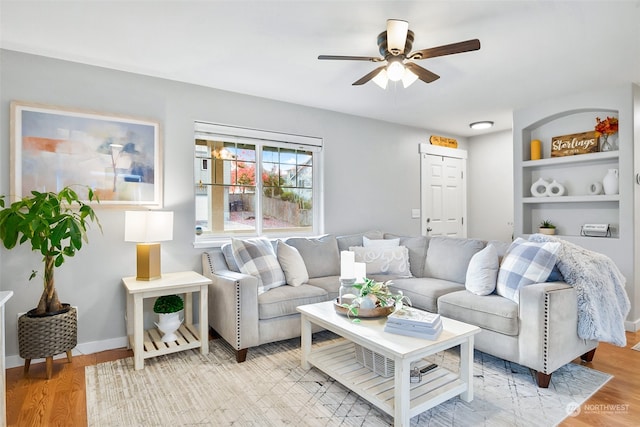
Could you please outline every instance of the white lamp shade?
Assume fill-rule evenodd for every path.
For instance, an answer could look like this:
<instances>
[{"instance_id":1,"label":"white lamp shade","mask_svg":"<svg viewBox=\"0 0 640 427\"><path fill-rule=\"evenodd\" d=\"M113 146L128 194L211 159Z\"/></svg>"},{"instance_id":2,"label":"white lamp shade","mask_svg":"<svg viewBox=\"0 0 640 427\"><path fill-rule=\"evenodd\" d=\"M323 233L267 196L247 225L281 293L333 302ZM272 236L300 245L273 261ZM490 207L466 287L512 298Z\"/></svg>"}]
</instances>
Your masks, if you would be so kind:
<instances>
[{"instance_id":1,"label":"white lamp shade","mask_svg":"<svg viewBox=\"0 0 640 427\"><path fill-rule=\"evenodd\" d=\"M404 74L402 78L403 86L405 88L409 87L412 84L418 79L418 76L407 68L405 68Z\"/></svg>"},{"instance_id":2,"label":"white lamp shade","mask_svg":"<svg viewBox=\"0 0 640 427\"><path fill-rule=\"evenodd\" d=\"M392 81L398 81L402 79L404 75L405 71L405 67L402 63L397 61L394 61L389 63L387 67L387 77Z\"/></svg>"},{"instance_id":3,"label":"white lamp shade","mask_svg":"<svg viewBox=\"0 0 640 427\"><path fill-rule=\"evenodd\" d=\"M407 21L391 19L387 20L387 21L387 45L388 51L395 55L404 52L409 23Z\"/></svg>"},{"instance_id":4,"label":"white lamp shade","mask_svg":"<svg viewBox=\"0 0 640 427\"><path fill-rule=\"evenodd\" d=\"M168 241L173 239L173 212L165 211L125 211L125 236L124 240L130 242L149 243L153 242Z\"/></svg>"},{"instance_id":5,"label":"white lamp shade","mask_svg":"<svg viewBox=\"0 0 640 427\"><path fill-rule=\"evenodd\" d=\"M386 89L388 83L388 79L386 69L383 69L373 78L373 82L383 89Z\"/></svg>"}]
</instances>

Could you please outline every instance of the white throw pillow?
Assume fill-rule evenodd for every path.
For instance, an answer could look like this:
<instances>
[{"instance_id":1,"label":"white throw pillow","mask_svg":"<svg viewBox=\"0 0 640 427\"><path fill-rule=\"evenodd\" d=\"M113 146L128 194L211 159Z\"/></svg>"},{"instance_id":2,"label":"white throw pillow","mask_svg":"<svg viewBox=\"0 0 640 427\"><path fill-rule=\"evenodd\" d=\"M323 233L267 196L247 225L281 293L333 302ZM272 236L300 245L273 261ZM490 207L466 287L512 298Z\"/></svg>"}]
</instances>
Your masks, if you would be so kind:
<instances>
[{"instance_id":1,"label":"white throw pillow","mask_svg":"<svg viewBox=\"0 0 640 427\"><path fill-rule=\"evenodd\" d=\"M350 247L349 250L355 253L355 262L366 262L366 271L367 275L372 274L385 274L406 277L412 277L409 266L409 261L408 250L405 246L389 247L361 247Z\"/></svg>"},{"instance_id":2,"label":"white throw pillow","mask_svg":"<svg viewBox=\"0 0 640 427\"><path fill-rule=\"evenodd\" d=\"M556 255L560 247L560 242L550 242L540 243L527 241L521 238L517 238L511 245L508 251L504 257L499 270L496 291L498 294L519 303L519 292L520 288L531 284L545 282L548 278L556 263L557 257Z\"/></svg>"},{"instance_id":3,"label":"white throw pillow","mask_svg":"<svg viewBox=\"0 0 640 427\"><path fill-rule=\"evenodd\" d=\"M258 278L258 294L262 294L268 290L285 284L286 281L284 273L278 261L272 245L267 239L261 238L243 240L232 238L231 244L234 257L239 269L242 273L251 275Z\"/></svg>"},{"instance_id":4,"label":"white throw pillow","mask_svg":"<svg viewBox=\"0 0 640 427\"><path fill-rule=\"evenodd\" d=\"M491 243L489 245L474 255L471 259L467 269L465 285L467 290L477 295L489 295L495 291L499 267L499 259L497 250Z\"/></svg>"},{"instance_id":5,"label":"white throw pillow","mask_svg":"<svg viewBox=\"0 0 640 427\"><path fill-rule=\"evenodd\" d=\"M387 239L370 239L363 235L363 247L395 247L399 246L400 240L399 238Z\"/></svg>"},{"instance_id":6,"label":"white throw pillow","mask_svg":"<svg viewBox=\"0 0 640 427\"><path fill-rule=\"evenodd\" d=\"M299 286L309 281L309 277L308 272L303 259L298 250L294 247L287 244L280 240L277 241L277 258L280 265L284 272L287 284L293 286Z\"/></svg>"}]
</instances>

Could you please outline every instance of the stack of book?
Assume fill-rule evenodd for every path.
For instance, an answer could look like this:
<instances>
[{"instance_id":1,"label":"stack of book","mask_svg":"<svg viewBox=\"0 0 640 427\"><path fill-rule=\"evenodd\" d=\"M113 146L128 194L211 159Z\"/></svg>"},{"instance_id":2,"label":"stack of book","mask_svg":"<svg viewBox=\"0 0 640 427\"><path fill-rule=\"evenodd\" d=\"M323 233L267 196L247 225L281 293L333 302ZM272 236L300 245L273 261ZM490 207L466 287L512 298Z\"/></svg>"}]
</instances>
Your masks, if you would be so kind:
<instances>
[{"instance_id":1,"label":"stack of book","mask_svg":"<svg viewBox=\"0 0 640 427\"><path fill-rule=\"evenodd\" d=\"M410 307L404 307L400 310L398 310L388 316L384 331L391 333L434 340L438 338L443 328L441 318L439 314L431 313L420 310Z\"/></svg>"}]
</instances>

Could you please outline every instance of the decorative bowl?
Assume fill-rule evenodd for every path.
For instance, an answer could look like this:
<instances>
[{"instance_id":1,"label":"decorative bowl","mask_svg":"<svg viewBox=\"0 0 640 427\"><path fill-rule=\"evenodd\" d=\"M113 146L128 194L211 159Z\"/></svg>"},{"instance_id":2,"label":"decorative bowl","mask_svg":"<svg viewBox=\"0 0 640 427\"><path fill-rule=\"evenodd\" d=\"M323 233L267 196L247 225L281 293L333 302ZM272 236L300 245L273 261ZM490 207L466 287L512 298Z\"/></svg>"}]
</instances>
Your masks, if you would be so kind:
<instances>
[{"instance_id":1,"label":"decorative bowl","mask_svg":"<svg viewBox=\"0 0 640 427\"><path fill-rule=\"evenodd\" d=\"M383 317L387 316L393 312L394 307L378 307L371 309L365 309L359 308L357 317L362 318L370 318ZM349 310L346 308L338 304L337 300L334 300L334 308L337 313L343 315L347 316ZM356 317L356 316L349 314L351 316Z\"/></svg>"}]
</instances>

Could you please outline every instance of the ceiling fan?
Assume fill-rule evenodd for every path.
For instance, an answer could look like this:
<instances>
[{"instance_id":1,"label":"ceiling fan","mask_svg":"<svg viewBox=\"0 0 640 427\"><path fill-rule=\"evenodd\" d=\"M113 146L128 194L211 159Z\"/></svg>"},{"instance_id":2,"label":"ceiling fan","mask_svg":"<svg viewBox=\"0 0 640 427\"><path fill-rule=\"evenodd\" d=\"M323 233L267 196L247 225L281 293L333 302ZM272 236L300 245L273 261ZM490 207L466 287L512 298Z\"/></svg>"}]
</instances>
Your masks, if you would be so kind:
<instances>
[{"instance_id":1,"label":"ceiling fan","mask_svg":"<svg viewBox=\"0 0 640 427\"><path fill-rule=\"evenodd\" d=\"M437 80L440 76L416 64L412 61L471 51L480 50L480 41L475 39L411 52L414 39L414 32L408 29L408 22L403 20L389 19L387 23L387 29L378 35L377 41L381 57L322 55L318 56L318 60L349 60L381 62L387 63L375 69L353 83L353 85L362 85L372 80L382 88L386 88L388 80L397 81L402 80L405 88L419 79L427 83Z\"/></svg>"}]
</instances>

